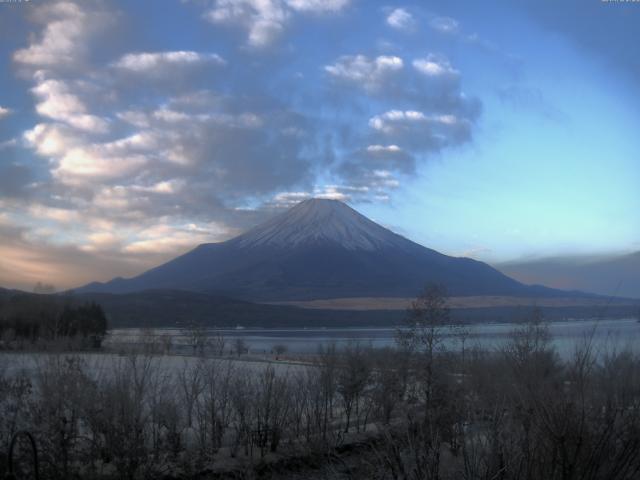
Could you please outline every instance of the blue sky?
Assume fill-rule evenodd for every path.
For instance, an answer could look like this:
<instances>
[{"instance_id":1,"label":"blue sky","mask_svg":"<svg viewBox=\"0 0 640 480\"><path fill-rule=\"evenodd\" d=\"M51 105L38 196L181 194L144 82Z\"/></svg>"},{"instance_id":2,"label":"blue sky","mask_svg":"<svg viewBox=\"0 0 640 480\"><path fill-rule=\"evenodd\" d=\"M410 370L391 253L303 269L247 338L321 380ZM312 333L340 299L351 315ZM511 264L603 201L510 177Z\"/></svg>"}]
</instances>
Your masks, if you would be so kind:
<instances>
[{"instance_id":1,"label":"blue sky","mask_svg":"<svg viewBox=\"0 0 640 480\"><path fill-rule=\"evenodd\" d=\"M371 218L427 246L451 255L466 255L492 263L547 256L640 251L640 138L640 63L633 51L639 40L640 3L595 1L382 2L357 0L221 0L144 2L35 0L0 5L0 285L27 288L41 280L62 287L135 274L204 242L225 240L310 195L344 200Z\"/></svg>"}]
</instances>

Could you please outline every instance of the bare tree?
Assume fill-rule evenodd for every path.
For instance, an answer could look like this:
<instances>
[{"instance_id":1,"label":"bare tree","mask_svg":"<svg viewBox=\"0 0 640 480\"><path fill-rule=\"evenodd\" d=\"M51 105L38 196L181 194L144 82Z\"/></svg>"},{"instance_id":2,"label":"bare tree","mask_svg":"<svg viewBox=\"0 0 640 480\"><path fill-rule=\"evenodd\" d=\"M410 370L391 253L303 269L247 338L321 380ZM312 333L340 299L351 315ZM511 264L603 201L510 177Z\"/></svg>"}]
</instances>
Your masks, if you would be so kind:
<instances>
[{"instance_id":1,"label":"bare tree","mask_svg":"<svg viewBox=\"0 0 640 480\"><path fill-rule=\"evenodd\" d=\"M224 355L226 347L227 342L225 337L221 331L215 331L209 338L209 344L211 348L213 355L220 357Z\"/></svg>"},{"instance_id":2,"label":"bare tree","mask_svg":"<svg viewBox=\"0 0 640 480\"><path fill-rule=\"evenodd\" d=\"M233 378L236 372L231 362L208 361L203 369L203 382L204 387L197 403L198 426L201 451L213 456L222 446L223 438L230 424L232 412L231 399L231 391L233 387Z\"/></svg>"},{"instance_id":3,"label":"bare tree","mask_svg":"<svg viewBox=\"0 0 640 480\"><path fill-rule=\"evenodd\" d=\"M193 415L195 406L198 399L204 389L204 372L205 368L203 362L199 362L194 365L192 363L185 360L182 367L177 376L178 385L186 414L187 421L187 425L190 429L193 425Z\"/></svg>"},{"instance_id":4,"label":"bare tree","mask_svg":"<svg viewBox=\"0 0 640 480\"><path fill-rule=\"evenodd\" d=\"M382 368L377 369L377 377L374 392L374 398L384 424L387 425L390 423L393 412L399 402L401 394L400 385L394 371L383 364Z\"/></svg>"},{"instance_id":5,"label":"bare tree","mask_svg":"<svg viewBox=\"0 0 640 480\"><path fill-rule=\"evenodd\" d=\"M68 478L74 474L73 465L73 452L77 448L81 433L81 399L85 389L90 382L84 372L83 360L77 356L70 356L52 355L39 362L37 369L37 387L39 394L38 400L33 406L32 414L34 422L40 426L41 435L38 440L43 444L43 460L49 475Z\"/></svg>"},{"instance_id":6,"label":"bare tree","mask_svg":"<svg viewBox=\"0 0 640 480\"><path fill-rule=\"evenodd\" d=\"M352 413L355 409L356 428L359 428L359 411L362 401L362 396L371 379L372 373L371 364L368 353L358 343L349 343L342 353L341 366L337 380L337 390L342 400L342 404L346 418L345 432L349 432Z\"/></svg>"},{"instance_id":7,"label":"bare tree","mask_svg":"<svg viewBox=\"0 0 640 480\"><path fill-rule=\"evenodd\" d=\"M244 339L240 337L239 337L234 340L233 349L237 356L240 356L248 352L248 346Z\"/></svg>"},{"instance_id":8,"label":"bare tree","mask_svg":"<svg viewBox=\"0 0 640 480\"><path fill-rule=\"evenodd\" d=\"M233 427L235 434L231 450L231 456L236 457L239 447L243 447L245 455L249 455L251 428L251 399L254 398L254 390L250 374L245 370L238 370L233 380L232 389L230 395L230 400L234 418Z\"/></svg>"},{"instance_id":9,"label":"bare tree","mask_svg":"<svg viewBox=\"0 0 640 480\"><path fill-rule=\"evenodd\" d=\"M334 410L333 409L336 391L337 367L338 357L335 342L326 347L320 346L319 351L319 361L318 365L319 371L319 378L318 378L320 390L321 409L319 413L321 413L320 422L320 429L322 433L322 438L324 442L328 439L329 424L333 417Z\"/></svg>"},{"instance_id":10,"label":"bare tree","mask_svg":"<svg viewBox=\"0 0 640 480\"><path fill-rule=\"evenodd\" d=\"M277 376L275 370L272 365L268 365L258 377L255 406L255 430L261 451L261 455L264 455L267 444L271 451L275 452L278 447L288 420L288 416L290 407L290 399L287 379Z\"/></svg>"},{"instance_id":11,"label":"bare tree","mask_svg":"<svg viewBox=\"0 0 640 480\"><path fill-rule=\"evenodd\" d=\"M400 345L409 351L417 354L420 362L420 369L423 375L426 411L430 409L433 396L434 380L434 366L437 353L441 350L450 325L450 313L447 304L447 293L442 285L428 285L424 290L411 304L407 312L404 328L399 329L397 333L397 340Z\"/></svg>"},{"instance_id":12,"label":"bare tree","mask_svg":"<svg viewBox=\"0 0 640 480\"><path fill-rule=\"evenodd\" d=\"M194 355L203 355L205 348L207 344L207 333L203 325L193 322L187 326L186 331L188 344L192 347Z\"/></svg>"},{"instance_id":13,"label":"bare tree","mask_svg":"<svg viewBox=\"0 0 640 480\"><path fill-rule=\"evenodd\" d=\"M284 355L287 351L288 349L286 345L282 344L277 344L273 346L273 351L277 357Z\"/></svg>"}]
</instances>

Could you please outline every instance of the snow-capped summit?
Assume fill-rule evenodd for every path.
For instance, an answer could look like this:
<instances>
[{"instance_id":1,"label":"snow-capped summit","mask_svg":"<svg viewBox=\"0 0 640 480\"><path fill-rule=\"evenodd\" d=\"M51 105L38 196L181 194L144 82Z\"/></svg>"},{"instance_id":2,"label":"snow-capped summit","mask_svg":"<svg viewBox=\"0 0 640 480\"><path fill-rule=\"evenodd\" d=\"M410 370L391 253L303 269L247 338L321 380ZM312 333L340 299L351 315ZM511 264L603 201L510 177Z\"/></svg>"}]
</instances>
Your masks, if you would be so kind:
<instances>
[{"instance_id":1,"label":"snow-capped summit","mask_svg":"<svg viewBox=\"0 0 640 480\"><path fill-rule=\"evenodd\" d=\"M285 212L245 233L235 239L238 245L244 248L248 248L260 246L271 246L287 248L303 245L311 245L334 244L350 250L375 250L396 245L404 239L398 235L368 219L341 201L328 199L319 199L313 198L302 202Z\"/></svg>"}]
</instances>

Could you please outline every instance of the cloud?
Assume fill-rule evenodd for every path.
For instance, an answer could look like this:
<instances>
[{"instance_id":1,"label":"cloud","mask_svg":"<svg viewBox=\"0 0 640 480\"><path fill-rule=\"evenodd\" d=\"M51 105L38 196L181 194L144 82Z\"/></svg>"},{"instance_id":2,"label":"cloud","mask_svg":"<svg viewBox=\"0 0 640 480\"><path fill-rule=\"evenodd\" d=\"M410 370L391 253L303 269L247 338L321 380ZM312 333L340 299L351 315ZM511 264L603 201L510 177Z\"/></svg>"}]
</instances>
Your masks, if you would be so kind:
<instances>
[{"instance_id":1,"label":"cloud","mask_svg":"<svg viewBox=\"0 0 640 480\"><path fill-rule=\"evenodd\" d=\"M324 70L332 81L334 95L338 97L341 107L358 104L358 110L367 110L372 106L370 96L390 105L402 105L409 109L418 109L443 113L449 113L474 118L479 112L480 105L477 99L467 97L461 91L460 86L461 72L453 67L447 57L441 54L430 53L423 57L414 59L410 62L413 68L405 68L407 61L398 56L389 55L374 57L368 57L364 55L355 55L341 56L332 64L325 66ZM367 94L364 99L345 90L347 89Z\"/></svg>"},{"instance_id":2,"label":"cloud","mask_svg":"<svg viewBox=\"0 0 640 480\"><path fill-rule=\"evenodd\" d=\"M193 224L177 226L162 225L160 224L141 231L138 235L138 240L128 244L124 247L123 251L129 254L165 254L181 250L189 250L196 244L210 242L212 238L211 232L217 230L222 230L221 226L215 224L211 224L206 228L200 228Z\"/></svg>"},{"instance_id":3,"label":"cloud","mask_svg":"<svg viewBox=\"0 0 640 480\"><path fill-rule=\"evenodd\" d=\"M250 46L261 48L272 44L283 32L294 14L299 13L321 14L326 13L337 13L349 4L351 0L216 0L213 6L204 13L204 18L211 23L236 25L246 30L248 35L247 41Z\"/></svg>"},{"instance_id":4,"label":"cloud","mask_svg":"<svg viewBox=\"0 0 640 480\"><path fill-rule=\"evenodd\" d=\"M395 144L384 145L380 144L374 144L358 150L349 155L341 165L339 170L342 178L347 184L360 188L356 195L362 199L369 199L374 196L379 200L388 198L388 192L401 186L397 175L410 175L415 172L416 160L415 156Z\"/></svg>"},{"instance_id":5,"label":"cloud","mask_svg":"<svg viewBox=\"0 0 640 480\"><path fill-rule=\"evenodd\" d=\"M156 218L160 215L184 215L188 217L221 218L233 223L239 219L227 218L223 201L241 200L248 195L260 195L296 183L308 174L311 164L302 154L303 149L312 147L305 138L307 128L304 119L284 110L271 109L259 112L230 112L238 107L232 100L227 106L204 114L194 111L186 104L180 110L163 107L149 111L127 111L115 116L114 129L123 130L128 124L135 133L108 141L74 134L71 126L60 124L39 124L25 134L26 143L39 154L49 158L51 175L55 186L65 186L85 199L76 207L90 215L107 215L118 223L128 223L143 218ZM289 134L293 128L303 136ZM97 182L104 186L100 189L94 188ZM262 117L271 119L265 124ZM181 102L169 102L176 106Z\"/></svg>"},{"instance_id":6,"label":"cloud","mask_svg":"<svg viewBox=\"0 0 640 480\"><path fill-rule=\"evenodd\" d=\"M260 114L245 112L234 114L223 112L212 112L204 115L161 108L150 112L128 112L121 116L126 120L133 120L138 131L131 135L106 142L81 141L57 125L40 125L27 133L26 138L39 153L51 156L54 160L53 177L64 183L78 185L99 181L119 181L124 178L135 179L153 161L155 183L171 180L177 174L206 179L221 190L243 191L247 188L259 191L263 188L271 188L269 181L286 181L288 173L295 177L300 170L293 165L284 167L290 161L302 166L293 149L301 149L301 140L285 135L283 125L287 125L286 114L271 111L277 131L264 130ZM267 165L260 161L263 154L271 154L272 163ZM258 161L261 165L251 165Z\"/></svg>"},{"instance_id":7,"label":"cloud","mask_svg":"<svg viewBox=\"0 0 640 480\"><path fill-rule=\"evenodd\" d=\"M362 55L357 55L353 56L341 56L335 64L325 66L325 70L330 76L338 81L358 86L363 86L366 90L375 91L384 88L385 82L389 76L393 75L403 69L404 64L402 58L395 56L380 56L372 58Z\"/></svg>"},{"instance_id":8,"label":"cloud","mask_svg":"<svg viewBox=\"0 0 640 480\"><path fill-rule=\"evenodd\" d=\"M33 20L44 27L39 39L34 41L26 48L17 50L13 56L14 61L23 66L56 70L77 66L85 61L90 47L90 42L113 23L115 16L97 8L86 8L90 6L96 7L96 3L88 2L82 7L72 1L58 1L44 4L33 10Z\"/></svg>"},{"instance_id":9,"label":"cloud","mask_svg":"<svg viewBox=\"0 0 640 480\"><path fill-rule=\"evenodd\" d=\"M407 10L403 8L397 8L390 12L386 19L387 24L396 29L401 30L407 30L412 29L415 25L415 20L411 14Z\"/></svg>"},{"instance_id":10,"label":"cloud","mask_svg":"<svg viewBox=\"0 0 640 480\"><path fill-rule=\"evenodd\" d=\"M2 119L8 116L12 113L12 110L8 108L0 106L0 119Z\"/></svg>"},{"instance_id":11,"label":"cloud","mask_svg":"<svg viewBox=\"0 0 640 480\"><path fill-rule=\"evenodd\" d=\"M312 197L312 193L305 191L295 191L291 192L281 192L275 195L268 204L270 206L276 208L290 208L300 202L308 199Z\"/></svg>"},{"instance_id":12,"label":"cloud","mask_svg":"<svg viewBox=\"0 0 640 480\"><path fill-rule=\"evenodd\" d=\"M217 0L213 8L205 13L204 18L214 24L238 24L248 31L248 44L255 47L263 47L273 42L282 32L292 13L286 8L286 4L277 0Z\"/></svg>"},{"instance_id":13,"label":"cloud","mask_svg":"<svg viewBox=\"0 0 640 480\"><path fill-rule=\"evenodd\" d=\"M365 160L369 167L368 169L372 171L400 171L408 174L414 172L415 164L415 158L410 154L399 146L394 144L388 145L383 145L377 144L367 146L365 150L361 151L360 154L366 156ZM378 173L377 177L381 177Z\"/></svg>"},{"instance_id":14,"label":"cloud","mask_svg":"<svg viewBox=\"0 0 640 480\"><path fill-rule=\"evenodd\" d=\"M512 55L503 51L496 45L480 36L478 33L465 31L462 27L459 21L454 18L445 16L431 16L428 23L429 27L434 31L444 36L466 44L472 45L487 53L500 57L507 65L515 63Z\"/></svg>"},{"instance_id":15,"label":"cloud","mask_svg":"<svg viewBox=\"0 0 640 480\"><path fill-rule=\"evenodd\" d=\"M147 81L122 80L121 75L174 78L198 66L221 66L226 63L218 54L188 50L153 52L129 52L103 67L87 63L82 71L61 71L45 68L47 60L31 55L29 62L39 69L32 75L35 85L31 90L37 100L36 111L45 121L24 132L26 145L49 160L52 188L73 187L72 192L85 197L99 181L107 188L121 187L117 196L106 197L99 192L82 208L102 208L110 202L132 208L127 215L146 213L152 215L167 210L205 214L206 205L214 205L212 197L241 199L244 194L260 195L296 182L308 174L311 164L302 154L313 150L313 141L305 137L309 127L306 118L260 92L258 97L247 93L237 97L204 89L189 91L189 81L181 82L178 95L172 87L161 82L154 84L154 96L144 96L138 107L137 89L149 89ZM72 52L73 46L61 32L58 22L63 21L77 26L72 36L74 40L89 39L89 30L77 25L82 19L87 20L94 14L83 9L85 3L52 8L38 7L35 15L44 28L41 37L51 41L54 34L61 37L66 52ZM300 2L284 5L289 10L321 13L340 10L347 2ZM16 62L25 62L25 52L43 48L35 35L33 45L13 55ZM166 198L158 205L141 199L150 195L162 195ZM217 2L218 6L241 7L238 2ZM177 187L187 181L192 185L188 193ZM81 50L86 60L90 59L90 50ZM51 55L60 55L59 50L53 49ZM217 209L212 209L209 215L215 216Z\"/></svg>"},{"instance_id":16,"label":"cloud","mask_svg":"<svg viewBox=\"0 0 640 480\"><path fill-rule=\"evenodd\" d=\"M332 185L331 184L317 186L310 190L306 191L295 191L281 192L273 196L269 201L264 204L263 208L280 210L290 208L302 201L312 198L317 198L337 200L346 202L357 199L362 200L364 195L369 192L369 188L365 186L341 185Z\"/></svg>"},{"instance_id":17,"label":"cloud","mask_svg":"<svg viewBox=\"0 0 640 480\"><path fill-rule=\"evenodd\" d=\"M452 17L433 17L429 22L429 26L433 29L441 33L445 34L449 34L453 35L459 33L460 29L459 22Z\"/></svg>"},{"instance_id":18,"label":"cloud","mask_svg":"<svg viewBox=\"0 0 640 480\"><path fill-rule=\"evenodd\" d=\"M41 123L34 126L31 130L27 130L24 134L27 145L35 149L38 154L45 157L53 157L62 155L69 149L77 145L81 140L74 135L72 131L68 126L60 124L51 124Z\"/></svg>"},{"instance_id":19,"label":"cloud","mask_svg":"<svg viewBox=\"0 0 640 480\"><path fill-rule=\"evenodd\" d=\"M510 105L512 108L526 110L538 113L548 119L558 122L566 122L569 116L560 109L551 104L545 97L540 89L531 86L515 84L508 84L502 86L497 89L497 94L499 99L506 104Z\"/></svg>"},{"instance_id":20,"label":"cloud","mask_svg":"<svg viewBox=\"0 0 640 480\"><path fill-rule=\"evenodd\" d=\"M368 57L364 55L341 56L332 64L325 66L325 71L332 80L333 89L342 110L351 107L357 116L361 111L383 110L369 118L365 128L349 124L347 140L343 148L346 152L336 163L335 176L345 184L370 188L367 194L359 194L359 199L368 196L386 197L388 191L399 187L402 177L415 172L417 162L423 161L449 147L460 146L470 141L473 126L480 112L480 104L477 99L466 96L460 89L461 72L454 68L444 55L431 53L411 61L412 68L405 68L406 61L396 56Z\"/></svg>"},{"instance_id":21,"label":"cloud","mask_svg":"<svg viewBox=\"0 0 640 480\"><path fill-rule=\"evenodd\" d=\"M113 232L107 231L101 231L89 234L87 237L87 242L79 247L84 251L90 252L105 251L109 251L118 250L121 245L123 239Z\"/></svg>"},{"instance_id":22,"label":"cloud","mask_svg":"<svg viewBox=\"0 0 640 480\"><path fill-rule=\"evenodd\" d=\"M55 208L40 204L34 204L29 207L29 212L33 217L41 219L52 220L57 222L66 223L77 221L80 219L77 211L71 209Z\"/></svg>"},{"instance_id":23,"label":"cloud","mask_svg":"<svg viewBox=\"0 0 640 480\"><path fill-rule=\"evenodd\" d=\"M220 194L226 192L239 194L247 191L259 192L271 189L275 185L297 180L306 170L309 164L300 157L305 138L289 134L292 128L304 133L306 126L303 118L284 110L250 111L232 113L224 108L203 114L188 110L175 110L162 108L149 112L128 112L124 117L134 122L142 130L137 134L149 139L141 149L156 160L156 174L165 171L169 179L174 174L193 177L194 181L207 181L210 188L215 187ZM238 107L231 102L230 109ZM262 118L270 118L266 123ZM270 158L266 163L263 158Z\"/></svg>"},{"instance_id":24,"label":"cloud","mask_svg":"<svg viewBox=\"0 0 640 480\"><path fill-rule=\"evenodd\" d=\"M288 6L297 11L315 13L319 13L338 12L347 6L348 6L351 0L287 0L286 2Z\"/></svg>"},{"instance_id":25,"label":"cloud","mask_svg":"<svg viewBox=\"0 0 640 480\"><path fill-rule=\"evenodd\" d=\"M79 147L66 152L59 161L58 166L51 172L55 178L66 184L83 186L87 182L118 180L124 177L130 178L142 169L148 162L148 158L143 155L130 154L122 156L112 155L108 156L108 146L100 145L94 145L87 147Z\"/></svg>"},{"instance_id":26,"label":"cloud","mask_svg":"<svg viewBox=\"0 0 640 480\"><path fill-rule=\"evenodd\" d=\"M0 143L0 150L6 149L18 145L18 142L16 138L13 138L8 140L2 141Z\"/></svg>"},{"instance_id":27,"label":"cloud","mask_svg":"<svg viewBox=\"0 0 640 480\"><path fill-rule=\"evenodd\" d=\"M433 54L429 54L426 58L416 59L412 63L413 67L419 72L429 77L448 76L458 76L459 72L452 67L449 61L446 57Z\"/></svg>"},{"instance_id":28,"label":"cloud","mask_svg":"<svg viewBox=\"0 0 640 480\"><path fill-rule=\"evenodd\" d=\"M398 126L407 125L412 123L423 122L428 118L422 112L416 111L406 111L392 110L380 115L376 115L370 119L369 124L373 129L388 133L392 133Z\"/></svg>"},{"instance_id":29,"label":"cloud","mask_svg":"<svg viewBox=\"0 0 640 480\"><path fill-rule=\"evenodd\" d=\"M140 74L151 74L156 75L164 73L169 73L176 68L204 65L206 64L223 65L226 63L219 55L212 53L201 53L193 51L168 51L164 52L152 52L130 53L123 56L113 64L117 68Z\"/></svg>"},{"instance_id":30,"label":"cloud","mask_svg":"<svg viewBox=\"0 0 640 480\"><path fill-rule=\"evenodd\" d=\"M376 154L379 153L393 153L400 152L401 148L396 145L370 145L366 148L367 152Z\"/></svg>"},{"instance_id":31,"label":"cloud","mask_svg":"<svg viewBox=\"0 0 640 480\"><path fill-rule=\"evenodd\" d=\"M97 133L105 133L108 129L108 122L104 119L88 113L85 105L76 94L71 93L71 87L61 80L49 79L45 78L40 71L35 77L37 82L36 86L31 90L40 101L36 106L37 113L45 117L65 122L71 126L81 130Z\"/></svg>"},{"instance_id":32,"label":"cloud","mask_svg":"<svg viewBox=\"0 0 640 480\"><path fill-rule=\"evenodd\" d=\"M447 146L462 144L470 140L471 136L471 122L467 119L450 114L426 114L420 111L410 110L392 110L372 117L369 121L369 125L373 131L386 138L419 150L438 151Z\"/></svg>"},{"instance_id":33,"label":"cloud","mask_svg":"<svg viewBox=\"0 0 640 480\"><path fill-rule=\"evenodd\" d=\"M137 228L120 228L117 233L99 229L86 232L83 240L77 240L75 244L61 243L36 235L26 226L18 226L15 218L9 218L3 213L0 217L0 249L3 253L3 260L0 264L0 284L29 290L38 282L54 283L59 288L72 288L95 280L104 281L120 276L128 277L166 261L190 249L198 242L222 240L233 234L230 230L213 223L192 224L174 223L169 217L149 225L143 220Z\"/></svg>"}]
</instances>

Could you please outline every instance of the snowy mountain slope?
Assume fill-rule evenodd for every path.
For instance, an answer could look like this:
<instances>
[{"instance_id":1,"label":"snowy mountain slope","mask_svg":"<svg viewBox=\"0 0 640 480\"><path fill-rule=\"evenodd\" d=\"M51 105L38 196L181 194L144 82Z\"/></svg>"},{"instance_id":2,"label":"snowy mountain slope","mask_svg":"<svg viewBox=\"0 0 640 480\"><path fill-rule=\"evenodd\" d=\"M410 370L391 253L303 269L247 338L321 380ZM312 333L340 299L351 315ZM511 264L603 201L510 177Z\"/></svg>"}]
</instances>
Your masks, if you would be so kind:
<instances>
[{"instance_id":1,"label":"snowy mountain slope","mask_svg":"<svg viewBox=\"0 0 640 480\"><path fill-rule=\"evenodd\" d=\"M231 240L222 243L204 244L181 256L131 279L115 279L104 284L94 283L79 289L84 292L124 293L153 289L176 289L221 294L243 299L259 301L303 300L370 296L401 297L415 296L427 282L443 283L452 295L494 295L553 296L566 293L540 287L526 286L508 277L486 264L471 259L450 257L419 245L376 224L341 202L330 200L311 199L301 203L280 215Z\"/></svg>"}]
</instances>

